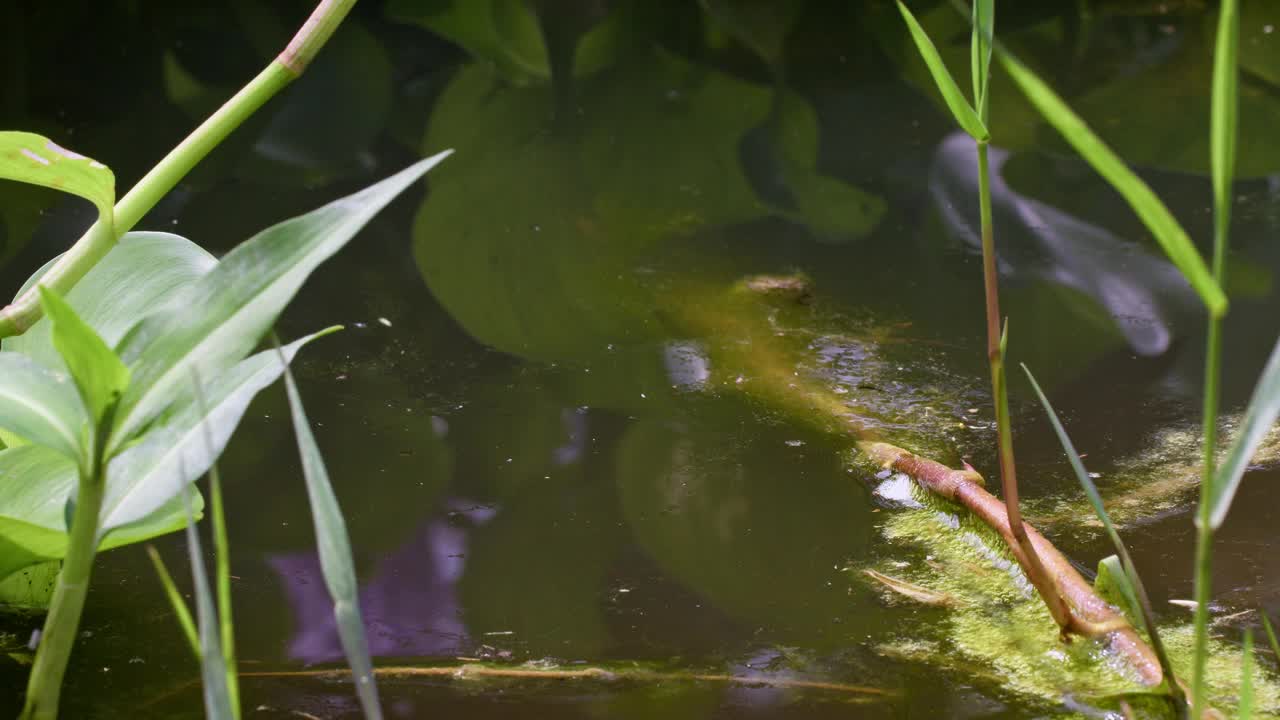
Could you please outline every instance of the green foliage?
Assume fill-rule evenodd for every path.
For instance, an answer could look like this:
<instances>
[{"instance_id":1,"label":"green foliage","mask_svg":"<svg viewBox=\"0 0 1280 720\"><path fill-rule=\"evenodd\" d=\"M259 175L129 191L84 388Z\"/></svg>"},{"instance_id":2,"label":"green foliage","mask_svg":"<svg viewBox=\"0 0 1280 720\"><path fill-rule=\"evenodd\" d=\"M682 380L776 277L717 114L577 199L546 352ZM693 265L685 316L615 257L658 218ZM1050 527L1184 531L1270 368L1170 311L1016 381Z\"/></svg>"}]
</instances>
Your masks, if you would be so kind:
<instances>
[{"instance_id":1,"label":"green foliage","mask_svg":"<svg viewBox=\"0 0 1280 720\"><path fill-rule=\"evenodd\" d=\"M47 138L33 133L3 130L0 134L0 178L51 188L83 197L94 204L103 220L110 226L115 198L114 176L110 169L96 161L62 147Z\"/></svg>"},{"instance_id":2,"label":"green foliage","mask_svg":"<svg viewBox=\"0 0 1280 720\"><path fill-rule=\"evenodd\" d=\"M39 286L40 297L45 316L50 319L53 345L63 359L78 390L93 427L104 421L129 384L130 372L118 356L94 330L55 291Z\"/></svg>"},{"instance_id":3,"label":"green foliage","mask_svg":"<svg viewBox=\"0 0 1280 720\"><path fill-rule=\"evenodd\" d=\"M346 524L332 487L324 461L314 437L286 358L282 353L279 357L280 367L284 374L292 421L300 455L316 536L318 554L326 586L334 602L334 614L340 640L355 680L356 689L365 717L371 720L381 720L382 713L358 601L358 587Z\"/></svg>"},{"instance_id":4,"label":"green foliage","mask_svg":"<svg viewBox=\"0 0 1280 720\"><path fill-rule=\"evenodd\" d=\"M449 153L445 152L419 162L397 174L358 193L263 231L226 255L213 270L175 293L168 304L140 320L120 341L116 349L132 371L134 380L122 399L119 415L112 434L111 449L119 449L171 404L188 394L184 388L193 370L204 377L215 377L249 352L314 269L343 246L380 209ZM201 308L201 312L192 318L191 308Z\"/></svg>"},{"instance_id":5,"label":"green foliage","mask_svg":"<svg viewBox=\"0 0 1280 720\"><path fill-rule=\"evenodd\" d=\"M930 71L936 86L957 124L976 141L983 142L989 140L990 134L983 120L964 96L930 38L901 0L897 0L897 5L921 57ZM975 44L979 42L975 33L974 68L985 67L989 62L989 57L985 62L979 58L983 55ZM975 88L986 89L982 78L974 77ZM984 91L979 101L987 99Z\"/></svg>"}]
</instances>

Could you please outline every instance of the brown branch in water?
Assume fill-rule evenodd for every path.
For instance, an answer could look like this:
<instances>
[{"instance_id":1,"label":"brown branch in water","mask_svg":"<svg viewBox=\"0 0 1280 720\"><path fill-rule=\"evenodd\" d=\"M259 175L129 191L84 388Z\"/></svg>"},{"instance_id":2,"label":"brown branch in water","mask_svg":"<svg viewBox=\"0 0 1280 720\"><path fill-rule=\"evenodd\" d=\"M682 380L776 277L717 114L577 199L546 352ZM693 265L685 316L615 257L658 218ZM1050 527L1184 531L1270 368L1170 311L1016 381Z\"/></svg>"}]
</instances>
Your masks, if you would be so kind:
<instances>
[{"instance_id":1,"label":"brown branch in water","mask_svg":"<svg viewBox=\"0 0 1280 720\"><path fill-rule=\"evenodd\" d=\"M1145 685L1154 686L1162 682L1163 674L1154 652L1125 618L1109 604L1099 597L1092 587L1057 549L1029 524L1023 523L1025 534L1063 598L1071 607L1071 631L1085 636L1105 638L1113 651L1127 659ZM1001 535L1012 552L1018 554L1020 549L1010 529L1006 505L984 489L981 476L974 470L956 470L935 461L920 457L891 444L872 441L860 441L857 448L875 462L887 468L909 475L929 491L960 504Z\"/></svg>"}]
</instances>

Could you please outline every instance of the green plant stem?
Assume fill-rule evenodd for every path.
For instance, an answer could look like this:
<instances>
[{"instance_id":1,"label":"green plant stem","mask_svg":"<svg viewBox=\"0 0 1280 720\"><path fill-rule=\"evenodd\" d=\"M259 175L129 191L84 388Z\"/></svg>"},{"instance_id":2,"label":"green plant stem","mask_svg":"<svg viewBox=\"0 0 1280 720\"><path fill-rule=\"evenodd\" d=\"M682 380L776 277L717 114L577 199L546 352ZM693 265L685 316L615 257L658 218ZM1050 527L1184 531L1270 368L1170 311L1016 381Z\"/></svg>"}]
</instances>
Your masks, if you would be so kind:
<instances>
[{"instance_id":1,"label":"green plant stem","mask_svg":"<svg viewBox=\"0 0 1280 720\"><path fill-rule=\"evenodd\" d=\"M1213 530L1210 519L1213 488L1216 470L1221 349L1221 316L1211 312L1208 323L1203 405L1203 454L1200 496L1196 519L1197 533L1194 573L1194 643L1192 683L1192 717L1200 717L1206 707L1208 638L1208 610L1212 594L1211 570L1212 562ZM1226 240L1225 223L1230 221L1219 219L1215 238L1212 270L1215 281L1221 284L1224 275Z\"/></svg>"},{"instance_id":2,"label":"green plant stem","mask_svg":"<svg viewBox=\"0 0 1280 720\"><path fill-rule=\"evenodd\" d=\"M987 142L977 140L981 234L986 305L987 347L997 424L1000 476L1010 531L1015 543L1015 555L1032 585L1036 588L1054 620L1064 632L1072 627L1072 616L1055 583L1049 576L1026 531L1020 512L1009 408L998 295L998 284L994 245Z\"/></svg>"},{"instance_id":3,"label":"green plant stem","mask_svg":"<svg viewBox=\"0 0 1280 720\"><path fill-rule=\"evenodd\" d=\"M66 553L45 621L28 682L27 691L21 718L25 720L52 720L57 717L62 681L75 639L90 583L90 579L99 539L99 517L105 492L105 440L114 415L114 404L107 409L95 430L91 462L86 469L82 464Z\"/></svg>"},{"instance_id":4,"label":"green plant stem","mask_svg":"<svg viewBox=\"0 0 1280 720\"><path fill-rule=\"evenodd\" d=\"M286 48L277 58L195 130L148 172L115 206L111 232L102 221L96 222L56 263L39 283L65 296L77 282L109 252L119 238L131 229L205 157L264 104L302 73L354 4L356 0L322 0ZM41 317L38 293L34 287L0 311L0 338L21 334Z\"/></svg>"}]
</instances>

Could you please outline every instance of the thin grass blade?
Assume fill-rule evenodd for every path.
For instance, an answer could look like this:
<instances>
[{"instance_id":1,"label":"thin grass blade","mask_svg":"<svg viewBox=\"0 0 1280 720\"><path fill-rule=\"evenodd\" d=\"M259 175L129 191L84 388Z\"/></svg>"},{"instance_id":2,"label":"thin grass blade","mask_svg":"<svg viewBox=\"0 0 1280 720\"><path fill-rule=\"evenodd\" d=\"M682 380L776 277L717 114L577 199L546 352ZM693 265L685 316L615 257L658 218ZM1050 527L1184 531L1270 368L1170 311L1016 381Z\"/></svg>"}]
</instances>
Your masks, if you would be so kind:
<instances>
[{"instance_id":1,"label":"thin grass blade","mask_svg":"<svg viewBox=\"0 0 1280 720\"><path fill-rule=\"evenodd\" d=\"M1263 624L1270 646L1275 657L1280 658L1280 642L1268 617L1265 613L1260 613L1261 615Z\"/></svg>"},{"instance_id":2,"label":"thin grass blade","mask_svg":"<svg viewBox=\"0 0 1280 720\"><path fill-rule=\"evenodd\" d=\"M1120 193L1144 223L1173 263L1198 293L1212 315L1221 316L1226 310L1228 303L1226 296L1211 274L1186 232L1155 193L1135 174L1123 162L1047 84L998 43L994 43L994 54L1017 85L1051 125L1055 127L1080 155Z\"/></svg>"},{"instance_id":3,"label":"thin grass blade","mask_svg":"<svg viewBox=\"0 0 1280 720\"><path fill-rule=\"evenodd\" d=\"M237 664L235 652L234 623L230 587L230 572L229 549L221 487L220 473L216 460L210 465L209 472L211 507L211 517L215 555L215 583L222 652L225 662L227 688L233 709L239 718L239 693ZM198 372L193 369L192 376L195 401L201 417L209 417L209 406L200 381ZM200 427L209 457L216 457L217 452L211 430L207 422L201 422Z\"/></svg>"},{"instance_id":4,"label":"thin grass blade","mask_svg":"<svg viewBox=\"0 0 1280 720\"><path fill-rule=\"evenodd\" d=\"M334 602L334 612L340 639L355 681L356 688L365 716L370 720L381 720L382 714L358 600L358 588L346 525L331 484L323 459L311 430L295 381L282 355L284 378L316 532L319 558L326 585Z\"/></svg>"},{"instance_id":5,"label":"thin grass blade","mask_svg":"<svg viewBox=\"0 0 1280 720\"><path fill-rule=\"evenodd\" d=\"M1170 693L1180 701L1183 696L1154 619L1154 612L1144 585L1120 536L1106 511L1101 496L1052 405L1027 366L1022 364L1022 368L1045 411L1081 486L1112 543L1124 572L1115 574L1123 592L1124 583L1118 579L1123 576L1132 587L1133 600L1161 666Z\"/></svg>"},{"instance_id":6,"label":"thin grass blade","mask_svg":"<svg viewBox=\"0 0 1280 720\"><path fill-rule=\"evenodd\" d=\"M195 597L204 701L206 716L212 720L234 720L237 716L226 681L227 675L226 663L221 648L217 612L208 580L198 532L188 503L188 522L186 530ZM189 502L192 492L188 485L185 495Z\"/></svg>"},{"instance_id":7,"label":"thin grass blade","mask_svg":"<svg viewBox=\"0 0 1280 720\"><path fill-rule=\"evenodd\" d=\"M959 126L977 141L987 141L990 137L987 129L956 83L931 40L905 5L900 0L897 4L919 53L929 70L941 95Z\"/></svg>"},{"instance_id":8,"label":"thin grass blade","mask_svg":"<svg viewBox=\"0 0 1280 720\"><path fill-rule=\"evenodd\" d=\"M1222 525L1249 464L1265 437L1280 415L1280 341L1277 341L1245 412L1238 432L1225 459L1218 468L1210 493L1209 525L1215 530Z\"/></svg>"},{"instance_id":9,"label":"thin grass blade","mask_svg":"<svg viewBox=\"0 0 1280 720\"><path fill-rule=\"evenodd\" d=\"M991 42L994 30L994 0L974 0L972 6L971 71L973 79L975 104L979 118L985 125L989 119L989 100L988 96L989 70L992 53Z\"/></svg>"},{"instance_id":10,"label":"thin grass blade","mask_svg":"<svg viewBox=\"0 0 1280 720\"><path fill-rule=\"evenodd\" d=\"M166 596L170 602L181 629L190 646L197 661L202 657L201 648L197 629L189 609L158 551L154 546L148 545L146 549Z\"/></svg>"}]
</instances>

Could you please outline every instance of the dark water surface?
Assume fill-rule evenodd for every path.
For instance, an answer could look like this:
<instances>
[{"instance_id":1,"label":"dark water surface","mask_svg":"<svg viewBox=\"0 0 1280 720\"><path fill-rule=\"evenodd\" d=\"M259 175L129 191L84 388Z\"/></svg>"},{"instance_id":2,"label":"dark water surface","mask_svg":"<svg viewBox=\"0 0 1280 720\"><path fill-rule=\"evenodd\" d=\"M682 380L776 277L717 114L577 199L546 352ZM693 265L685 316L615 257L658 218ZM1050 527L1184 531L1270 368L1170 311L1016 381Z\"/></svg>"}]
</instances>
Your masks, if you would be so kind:
<instances>
[{"instance_id":1,"label":"dark water surface","mask_svg":"<svg viewBox=\"0 0 1280 720\"><path fill-rule=\"evenodd\" d=\"M279 324L282 338L342 322L348 329L305 350L295 368L352 535L372 650L381 666L434 665L472 658L516 665L529 661L800 679L881 689L886 696L705 681L457 681L435 676L381 681L390 717L1017 717L1058 712L956 669L888 658L883 645L930 632L931 610L886 601L856 570L880 557L882 508L838 441L751 388L771 381L758 362L777 343L787 371L859 406L887 438L956 465L962 457L994 479L971 149L926 89L892 4L789 3L751 14L708 4L545 3L552 45L581 33L574 81L553 87L522 8L452 31L439 4L394 1L362 4L310 73L237 133L141 224L181 234L220 254L264 226L319 205L448 146L458 151L315 275ZM1144 452L1164 462L1158 432L1196 424L1203 321L1194 298L1118 197L1076 159L998 74L993 99L997 231L1011 355L1045 380L1106 494ZM199 11L169 3L16 3L2 4L15 41L0 49L0 126L40 132L112 166L125 188L221 99L258 70L306 13L305 3L214 3ZM1214 11L1197 3L1050 3L1000 16L998 30L1149 180L1196 238L1209 238L1208 74ZM283 393L272 388L253 405L221 463L228 501L237 636L247 717L358 717L349 685L309 677L252 677L252 673L341 667L342 655L321 576ZM65 717L200 717L199 674L140 546L101 555L65 692ZM1279 20L1247 9L1243 20L1241 153L1224 380L1227 408L1242 406L1280 328L1273 276L1280 268ZM1248 478L1218 545L1216 585L1224 612L1280 606L1271 469ZM0 289L8 293L88 224L91 209L62 196L0 187ZM1127 537L1162 616L1176 621L1187 611L1162 599L1190 597L1192 490L1165 492L1155 517L1138 516ZM1020 377L1012 380L1024 495L1035 509L1080 500L1052 435ZM722 291L760 274L774 332L745 340ZM943 4L919 12L958 73L968 68L964 22ZM1109 551L1099 533L1073 524L1050 534L1086 569ZM25 684L25 668L11 663L0 672L6 710ZM181 578L187 576L181 535L155 543ZM23 639L37 622L11 618L3 626Z\"/></svg>"}]
</instances>

